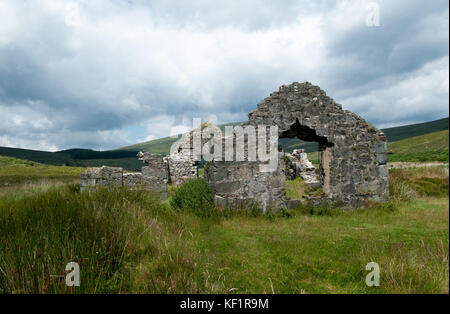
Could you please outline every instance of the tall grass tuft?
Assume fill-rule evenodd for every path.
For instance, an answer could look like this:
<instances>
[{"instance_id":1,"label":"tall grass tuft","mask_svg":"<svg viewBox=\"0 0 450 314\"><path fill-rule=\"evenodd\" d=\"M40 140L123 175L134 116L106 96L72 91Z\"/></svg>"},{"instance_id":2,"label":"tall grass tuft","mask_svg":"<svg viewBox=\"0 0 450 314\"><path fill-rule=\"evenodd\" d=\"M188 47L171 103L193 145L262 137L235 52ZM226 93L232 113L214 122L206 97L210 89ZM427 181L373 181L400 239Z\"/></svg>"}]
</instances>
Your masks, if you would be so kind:
<instances>
[{"instance_id":1,"label":"tall grass tuft","mask_svg":"<svg viewBox=\"0 0 450 314\"><path fill-rule=\"evenodd\" d=\"M389 174L390 184L390 195L394 200L403 201L408 201L420 196L423 197L448 197L449 193L449 171L448 167L421 167L417 168L391 169Z\"/></svg>"},{"instance_id":2,"label":"tall grass tuft","mask_svg":"<svg viewBox=\"0 0 450 314\"><path fill-rule=\"evenodd\" d=\"M4 198L0 199L0 293L68 293L72 292L83 293L120 293L124 258L134 246L133 240L136 230L143 229L143 222L136 218L141 211L160 211L160 205L155 196L140 191L100 188L91 192L80 192L77 185L70 185L63 187L55 187L20 199ZM78 262L81 270L81 286L76 288L65 286L65 265L70 262Z\"/></svg>"}]
</instances>

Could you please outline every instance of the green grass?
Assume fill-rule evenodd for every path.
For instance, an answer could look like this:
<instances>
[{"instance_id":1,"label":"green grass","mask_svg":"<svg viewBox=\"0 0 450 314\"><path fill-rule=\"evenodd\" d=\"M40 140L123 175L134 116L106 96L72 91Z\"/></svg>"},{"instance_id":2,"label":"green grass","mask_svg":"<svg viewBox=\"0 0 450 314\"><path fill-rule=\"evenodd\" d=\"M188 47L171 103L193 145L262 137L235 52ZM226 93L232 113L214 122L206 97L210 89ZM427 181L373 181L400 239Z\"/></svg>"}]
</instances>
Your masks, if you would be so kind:
<instances>
[{"instance_id":1,"label":"green grass","mask_svg":"<svg viewBox=\"0 0 450 314\"><path fill-rule=\"evenodd\" d=\"M0 292L7 293L99 293L120 292L122 282L124 262L130 250L129 238L136 238L136 232L142 232L144 227L138 230L137 217L151 210L158 210L159 203L147 193L136 191L98 189L93 193L81 193L78 186L70 185L57 188L52 188L44 192L37 191L25 198L4 197L0 199L0 240L1 245L0 258ZM78 288L66 287L64 279L52 276L65 274L65 265L70 261L79 262L83 284Z\"/></svg>"},{"instance_id":2,"label":"green grass","mask_svg":"<svg viewBox=\"0 0 450 314\"><path fill-rule=\"evenodd\" d=\"M50 185L44 189L37 187L0 195L0 293L273 293L448 293L449 202L448 197L448 167L433 167L390 170L392 202L382 206L374 204L372 209L346 212L331 208L310 209L304 207L280 213L262 215L252 211L227 211L216 207L214 215L201 215L172 208L169 200L163 203L153 194L138 190L98 188L92 191L80 192L77 184ZM70 261L79 263L81 268L81 287L65 287L64 279L49 275L65 275L64 267ZM376 261L381 267L381 287L371 288L365 285L365 264ZM28 176L31 168L43 169L41 165L1 158L1 169L17 167L16 172ZM170 187L169 196L174 197L180 189ZM53 171L47 168L45 174Z\"/></svg>"},{"instance_id":3,"label":"green grass","mask_svg":"<svg viewBox=\"0 0 450 314\"><path fill-rule=\"evenodd\" d=\"M42 181L66 183L73 182L79 179L81 173L86 169L81 167L62 167L45 165L30 161L7 157L0 156L0 187L15 187L21 184L30 184Z\"/></svg>"},{"instance_id":4,"label":"green grass","mask_svg":"<svg viewBox=\"0 0 450 314\"><path fill-rule=\"evenodd\" d=\"M307 195L318 196L322 194L323 193L322 188L317 188L313 189L309 187L308 186L302 178L297 178L293 180L287 180L285 186L285 190L286 196L290 198L291 199L300 199L304 196Z\"/></svg>"},{"instance_id":5,"label":"green grass","mask_svg":"<svg viewBox=\"0 0 450 314\"><path fill-rule=\"evenodd\" d=\"M389 153L388 158L390 162L398 161L409 162L417 162L434 161L449 162L449 130L437 132L410 138L396 142L388 143L388 151Z\"/></svg>"}]
</instances>

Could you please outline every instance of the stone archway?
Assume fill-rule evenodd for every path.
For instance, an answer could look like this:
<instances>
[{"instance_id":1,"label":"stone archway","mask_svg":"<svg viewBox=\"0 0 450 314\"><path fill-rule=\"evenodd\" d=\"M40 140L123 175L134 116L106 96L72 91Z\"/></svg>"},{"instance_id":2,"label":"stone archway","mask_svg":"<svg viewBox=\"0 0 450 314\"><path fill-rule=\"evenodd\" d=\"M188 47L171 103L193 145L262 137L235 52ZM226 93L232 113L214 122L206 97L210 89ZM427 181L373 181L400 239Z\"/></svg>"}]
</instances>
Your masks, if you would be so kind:
<instances>
[{"instance_id":1,"label":"stone archway","mask_svg":"<svg viewBox=\"0 0 450 314\"><path fill-rule=\"evenodd\" d=\"M277 125L279 137L297 137L303 140L318 142L321 181L324 193L320 199L312 200L319 202L336 202L351 207L365 206L367 200L382 202L389 201L389 190L387 160L387 140L383 132L379 130L359 116L349 111L345 110L316 85L307 82L281 86L278 92L273 93L258 104L257 109L249 114L249 119L246 125ZM285 207L287 202L284 197L283 158L280 158L279 168L276 172L269 175L258 173L256 169L257 162L213 162L209 164L205 177L213 190L219 203L238 202L247 201L252 198L262 202L265 206ZM246 171L239 170L242 166Z\"/></svg>"}]
</instances>

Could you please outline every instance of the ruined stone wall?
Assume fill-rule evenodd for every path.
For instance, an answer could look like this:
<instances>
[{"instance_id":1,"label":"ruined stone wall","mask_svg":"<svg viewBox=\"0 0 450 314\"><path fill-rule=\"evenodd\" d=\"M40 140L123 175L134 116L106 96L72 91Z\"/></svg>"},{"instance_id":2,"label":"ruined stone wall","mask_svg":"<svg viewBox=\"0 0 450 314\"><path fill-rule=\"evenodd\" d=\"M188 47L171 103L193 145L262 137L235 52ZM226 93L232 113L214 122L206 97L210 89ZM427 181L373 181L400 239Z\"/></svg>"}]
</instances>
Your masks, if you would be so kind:
<instances>
[{"instance_id":1,"label":"ruined stone wall","mask_svg":"<svg viewBox=\"0 0 450 314\"><path fill-rule=\"evenodd\" d=\"M81 174L80 179L81 177L81 188L83 189L90 186L105 186L110 185L121 186L123 183L123 168L109 167L104 166L100 168L88 168L85 172Z\"/></svg>"},{"instance_id":2,"label":"ruined stone wall","mask_svg":"<svg viewBox=\"0 0 450 314\"><path fill-rule=\"evenodd\" d=\"M305 83L294 83L288 86L281 86L278 92L273 93L258 104L258 109L249 114L249 123L256 125L260 124L275 125L279 126L279 137L297 137L306 141L315 141L319 143L320 178L325 195L323 198L330 202L339 202L353 207L364 206L366 200L370 200L383 202L389 200L389 193L387 159L387 140L384 134L359 116L349 111L345 110L318 87L307 82Z\"/></svg>"},{"instance_id":3,"label":"ruined stone wall","mask_svg":"<svg viewBox=\"0 0 450 314\"><path fill-rule=\"evenodd\" d=\"M286 207L284 194L285 176L283 172L284 168L283 154L280 154L280 165L275 173L265 172L260 172L260 162L250 162L246 161L242 162L213 161L206 164L205 169L205 179L208 183L215 197L215 203L224 207L239 207L248 208L252 205L260 205L263 211L274 208L282 208Z\"/></svg>"},{"instance_id":4,"label":"ruined stone wall","mask_svg":"<svg viewBox=\"0 0 450 314\"><path fill-rule=\"evenodd\" d=\"M181 152L170 155L165 158L167 162L169 167L170 183L174 185L179 185L185 182L190 179L198 178L198 169L197 162L189 155L185 154Z\"/></svg>"},{"instance_id":5,"label":"ruined stone wall","mask_svg":"<svg viewBox=\"0 0 450 314\"><path fill-rule=\"evenodd\" d=\"M283 86L259 103L257 109L249 114L249 120L241 126L278 126L278 137L297 137L306 141L316 141L319 145L319 179L324 195L314 198L307 198L312 204L329 203L340 203L349 207L365 206L367 200L382 202L389 200L389 189L387 161L387 142L385 134L354 113L344 110L318 87L306 82ZM262 161L208 161L205 167L205 178L214 193L216 203L223 206L247 206L255 201L262 205L263 210L282 208L289 206L284 190L286 175L285 155L280 152L278 156L278 166L274 172L261 172ZM193 150L194 130L180 144L172 154L164 160L161 156L148 153L139 153L139 157L146 165L140 174L123 174L121 169L105 167L89 170L82 175L82 186L114 184L132 186L146 185L167 195L167 183L179 184L190 178L197 178L196 154ZM228 139L223 139L222 160L225 156L225 143ZM236 142L234 133L233 144L236 152ZM205 140L200 137L201 148ZM207 125L198 127L202 130Z\"/></svg>"},{"instance_id":6,"label":"ruined stone wall","mask_svg":"<svg viewBox=\"0 0 450 314\"><path fill-rule=\"evenodd\" d=\"M160 193L162 199L167 198L167 187L169 176L167 162L164 161L162 156L156 154L146 153L139 153L138 157L146 166L142 167L142 173L128 173L124 174L122 168L111 167L91 168L87 169L80 177L82 190L88 187L101 186L120 186L137 187L153 191Z\"/></svg>"},{"instance_id":7,"label":"ruined stone wall","mask_svg":"<svg viewBox=\"0 0 450 314\"><path fill-rule=\"evenodd\" d=\"M222 142L222 161L213 160L206 163L204 177L215 196L215 203L223 207L236 207L249 208L256 205L261 208L263 212L273 209L286 208L286 200L284 190L286 177L284 173L285 167L283 152L277 152L278 160L278 168L273 172L261 172L261 166L268 163L263 163L259 161L248 161L248 137L244 142L244 161L236 161L236 134L233 132L233 161L225 161L225 144L228 138L224 138ZM267 148L270 144L268 139L266 144ZM258 149L257 142L254 150ZM245 123L240 126L246 127Z\"/></svg>"},{"instance_id":8,"label":"ruined stone wall","mask_svg":"<svg viewBox=\"0 0 450 314\"><path fill-rule=\"evenodd\" d=\"M309 161L306 153L301 149L295 149L292 154L285 153L284 158L285 156L286 169L285 171L287 180L293 180L297 178L301 178L305 181L308 186L312 188L316 188L320 186L320 182L316 174L316 169L313 164Z\"/></svg>"},{"instance_id":9,"label":"ruined stone wall","mask_svg":"<svg viewBox=\"0 0 450 314\"><path fill-rule=\"evenodd\" d=\"M195 154L194 149L194 136L195 132L201 132L201 125L198 128L186 134L178 141L174 145L176 146L172 147L172 151L173 150L169 156L165 157L165 161L168 163L170 180L169 182L174 185L178 185L182 184L188 180L198 178L198 161Z\"/></svg>"}]
</instances>

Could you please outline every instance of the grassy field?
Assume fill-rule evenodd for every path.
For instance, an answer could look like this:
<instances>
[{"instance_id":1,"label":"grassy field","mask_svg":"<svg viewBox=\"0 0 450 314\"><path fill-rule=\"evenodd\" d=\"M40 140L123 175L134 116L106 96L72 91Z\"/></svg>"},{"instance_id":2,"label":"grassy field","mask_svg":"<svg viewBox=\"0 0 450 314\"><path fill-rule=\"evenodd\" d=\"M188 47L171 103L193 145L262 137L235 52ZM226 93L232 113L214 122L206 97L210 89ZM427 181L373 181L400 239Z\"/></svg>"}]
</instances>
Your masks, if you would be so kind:
<instances>
[{"instance_id":1,"label":"grassy field","mask_svg":"<svg viewBox=\"0 0 450 314\"><path fill-rule=\"evenodd\" d=\"M411 138L396 142L388 143L389 161L393 162L397 161L410 162L438 161L447 162L449 161L449 130L436 132Z\"/></svg>"},{"instance_id":2,"label":"grassy field","mask_svg":"<svg viewBox=\"0 0 450 314\"><path fill-rule=\"evenodd\" d=\"M17 187L17 185L38 183L43 181L48 182L66 183L78 181L81 173L85 170L85 168L79 167L64 167L44 165L32 161L0 156L0 187Z\"/></svg>"},{"instance_id":3,"label":"grassy field","mask_svg":"<svg viewBox=\"0 0 450 314\"><path fill-rule=\"evenodd\" d=\"M449 130L444 130L413 137L393 142L388 142L388 162L427 162L432 161L449 162ZM308 157L313 163L318 164L318 152L308 152Z\"/></svg>"},{"instance_id":4,"label":"grassy field","mask_svg":"<svg viewBox=\"0 0 450 314\"><path fill-rule=\"evenodd\" d=\"M0 187L0 206L0 292L5 293L357 293L448 293L449 275L448 253L449 241L448 167L390 170L392 201L382 206L374 205L371 209L346 212L330 208L313 209L305 207L279 213L260 214L254 210L229 212L208 205L207 215L197 211L187 211L171 206L171 201L160 202L157 196L147 192L122 188L113 190L105 188L81 192L78 184L70 183L82 169L65 167L56 169L46 166L2 158L0 170L2 183L13 175L17 180L15 187ZM66 287L64 278L56 277L65 275L65 265L69 262L79 262L81 271L81 287ZM379 288L365 286L366 264L373 261L381 267L381 280ZM44 185L37 182L24 188L22 184L31 178L47 180L61 173L65 174ZM179 188L170 188L171 199L178 193ZM290 185L295 189L297 182Z\"/></svg>"}]
</instances>

